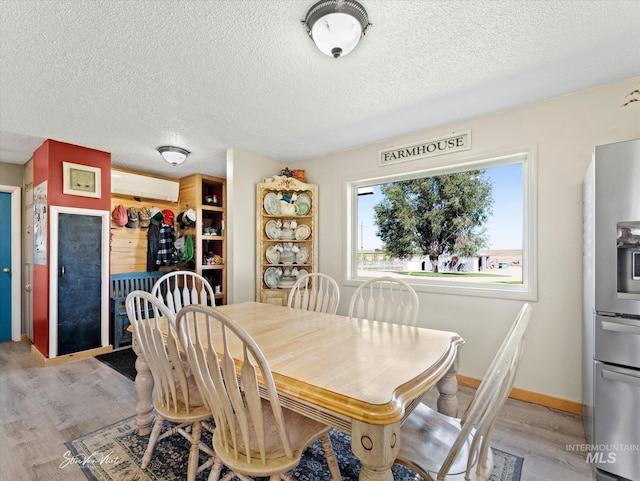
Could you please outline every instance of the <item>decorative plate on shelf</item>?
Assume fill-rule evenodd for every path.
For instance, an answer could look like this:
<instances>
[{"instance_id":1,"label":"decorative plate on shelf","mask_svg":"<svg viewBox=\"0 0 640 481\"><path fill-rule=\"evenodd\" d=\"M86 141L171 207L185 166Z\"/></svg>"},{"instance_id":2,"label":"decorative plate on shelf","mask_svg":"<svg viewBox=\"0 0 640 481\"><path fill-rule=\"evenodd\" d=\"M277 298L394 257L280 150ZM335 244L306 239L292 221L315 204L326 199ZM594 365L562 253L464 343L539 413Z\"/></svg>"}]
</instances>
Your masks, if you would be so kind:
<instances>
[{"instance_id":1,"label":"decorative plate on shelf","mask_svg":"<svg viewBox=\"0 0 640 481\"><path fill-rule=\"evenodd\" d=\"M309 253L307 248L305 247L301 247L299 251L296 255L296 263L299 264L305 264L307 261L309 257Z\"/></svg>"},{"instance_id":2,"label":"decorative plate on shelf","mask_svg":"<svg viewBox=\"0 0 640 481\"><path fill-rule=\"evenodd\" d=\"M294 233L295 239L298 240L305 240L309 237L311 233L311 228L307 225L303 224L299 224L301 225L298 225Z\"/></svg>"},{"instance_id":3,"label":"decorative plate on shelf","mask_svg":"<svg viewBox=\"0 0 640 481\"><path fill-rule=\"evenodd\" d=\"M280 200L276 193L270 192L264 198L263 204L265 211L268 215L276 215L280 214Z\"/></svg>"},{"instance_id":4,"label":"decorative plate on shelf","mask_svg":"<svg viewBox=\"0 0 640 481\"><path fill-rule=\"evenodd\" d=\"M268 238L272 240L276 240L280 239L282 231L278 224L277 220L271 220L266 223L265 228L265 232Z\"/></svg>"},{"instance_id":5,"label":"decorative plate on shelf","mask_svg":"<svg viewBox=\"0 0 640 481\"><path fill-rule=\"evenodd\" d=\"M265 256L267 260L270 264L279 264L280 260L280 253L276 248L275 246L270 246L266 249Z\"/></svg>"},{"instance_id":6,"label":"decorative plate on shelf","mask_svg":"<svg viewBox=\"0 0 640 481\"><path fill-rule=\"evenodd\" d=\"M282 273L281 269L274 267L270 267L266 269L264 276L264 280L267 287L275 289L278 285Z\"/></svg>"},{"instance_id":7,"label":"decorative plate on shelf","mask_svg":"<svg viewBox=\"0 0 640 481\"><path fill-rule=\"evenodd\" d=\"M311 206L311 201L308 195L303 193L298 195L297 199L295 201L295 211L297 215L306 215L309 213Z\"/></svg>"}]
</instances>

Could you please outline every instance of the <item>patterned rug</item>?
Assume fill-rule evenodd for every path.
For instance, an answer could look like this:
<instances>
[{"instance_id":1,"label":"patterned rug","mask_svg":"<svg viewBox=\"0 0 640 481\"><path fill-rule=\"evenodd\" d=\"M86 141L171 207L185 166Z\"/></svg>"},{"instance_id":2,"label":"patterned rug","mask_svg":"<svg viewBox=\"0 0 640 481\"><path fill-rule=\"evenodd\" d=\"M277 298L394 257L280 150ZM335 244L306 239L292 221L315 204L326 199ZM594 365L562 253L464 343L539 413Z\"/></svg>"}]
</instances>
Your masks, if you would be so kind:
<instances>
[{"instance_id":1,"label":"patterned rug","mask_svg":"<svg viewBox=\"0 0 640 481\"><path fill-rule=\"evenodd\" d=\"M138 436L134 416L65 443L70 450L65 456L65 463L79 465L88 479L94 481L175 481L184 479L187 471L188 443L181 435L171 436L157 444L150 464L144 471L140 469L140 463L148 442L148 436ZM300 465L290 473L299 481L312 481L325 480L330 478L321 444L318 441L304 452ZM350 436L339 431L331 430L330 437L344 481L357 481L361 463L351 452L350 445L351 441ZM494 470L490 481L520 481L523 458L494 449ZM417 481L422 478L402 466L395 466L394 471L394 481ZM197 481L205 481L210 471L205 470L197 476ZM203 437L210 446L210 434L203 429ZM206 460L201 453L201 462Z\"/></svg>"}]
</instances>

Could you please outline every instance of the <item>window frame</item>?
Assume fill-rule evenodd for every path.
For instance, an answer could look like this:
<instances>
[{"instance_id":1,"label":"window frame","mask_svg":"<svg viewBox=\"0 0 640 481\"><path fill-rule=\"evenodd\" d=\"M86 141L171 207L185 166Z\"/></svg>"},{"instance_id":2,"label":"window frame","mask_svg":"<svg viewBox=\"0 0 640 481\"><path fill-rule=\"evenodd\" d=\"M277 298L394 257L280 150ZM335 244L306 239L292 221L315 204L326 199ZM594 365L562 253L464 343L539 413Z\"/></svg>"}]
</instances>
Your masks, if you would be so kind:
<instances>
[{"instance_id":1,"label":"window frame","mask_svg":"<svg viewBox=\"0 0 640 481\"><path fill-rule=\"evenodd\" d=\"M434 277L401 277L418 292L433 293L533 301L537 301L538 291L537 238L537 158L535 146L525 149L518 149L508 152L469 156L451 156L451 158L418 162L413 169L407 170L408 163L402 164L403 169L392 169L383 167L374 172L349 177L344 179L343 189L345 196L346 211L344 228L345 236L343 271L343 284L349 286L358 286L370 277L357 276L358 255L358 188L422 177L428 177L470 170L487 168L517 163L522 163L523 213L523 236L522 241L523 271L522 284L489 284L447 280Z\"/></svg>"}]
</instances>

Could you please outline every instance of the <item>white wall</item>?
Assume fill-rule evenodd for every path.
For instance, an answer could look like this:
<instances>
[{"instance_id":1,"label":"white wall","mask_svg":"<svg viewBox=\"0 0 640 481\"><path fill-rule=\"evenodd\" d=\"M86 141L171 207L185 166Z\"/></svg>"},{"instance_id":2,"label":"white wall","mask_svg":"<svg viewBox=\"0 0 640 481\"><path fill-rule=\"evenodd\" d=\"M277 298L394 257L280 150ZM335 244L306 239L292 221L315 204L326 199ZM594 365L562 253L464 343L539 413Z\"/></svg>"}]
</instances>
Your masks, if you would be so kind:
<instances>
[{"instance_id":1,"label":"white wall","mask_svg":"<svg viewBox=\"0 0 640 481\"><path fill-rule=\"evenodd\" d=\"M231 200L227 208L227 267L228 303L235 303L255 300L255 271L256 267L255 254L256 196L256 183L261 182L263 178L278 174L284 165L266 158L237 148L228 148L227 153L227 198Z\"/></svg>"},{"instance_id":2,"label":"white wall","mask_svg":"<svg viewBox=\"0 0 640 481\"><path fill-rule=\"evenodd\" d=\"M515 386L519 388L580 403L581 397L582 229L582 180L595 146L640 137L640 101L621 108L628 93L639 87L640 77L522 107L455 123L309 161L296 162L295 168L305 168L308 181L319 185L319 269L341 282L341 301L338 313L344 313L354 288L343 284L343 261L345 230L344 179L360 175L387 173L386 167L378 167L378 150L428 139L458 131L472 130L473 142L472 156L481 156L533 146L538 150L538 301L533 303L534 310L528 333L526 348ZM467 341L460 354L460 374L480 379L521 305L520 301L451 295L420 293L420 325L456 331ZM236 291L235 302L254 299L254 286L238 277L255 279L254 264L255 202L237 207L239 197L234 196L233 210L235 263L231 279L242 291ZM234 157L233 173L243 172L229 181L236 193L249 192L255 197L255 183L278 172L283 165L269 161L262 164L257 156L244 155ZM406 162L400 168L413 171L427 161Z\"/></svg>"}]
</instances>

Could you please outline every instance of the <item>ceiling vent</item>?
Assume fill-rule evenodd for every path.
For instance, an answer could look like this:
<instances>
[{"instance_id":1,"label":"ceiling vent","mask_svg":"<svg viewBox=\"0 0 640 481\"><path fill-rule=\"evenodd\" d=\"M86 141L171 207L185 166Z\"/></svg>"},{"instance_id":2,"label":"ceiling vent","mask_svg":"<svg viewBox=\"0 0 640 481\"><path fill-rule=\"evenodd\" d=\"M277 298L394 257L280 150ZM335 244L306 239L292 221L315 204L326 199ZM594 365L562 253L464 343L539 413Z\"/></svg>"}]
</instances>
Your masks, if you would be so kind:
<instances>
[{"instance_id":1,"label":"ceiling vent","mask_svg":"<svg viewBox=\"0 0 640 481\"><path fill-rule=\"evenodd\" d=\"M111 190L112 194L124 195L143 198L162 200L172 202L177 202L179 194L179 182L122 171L112 170L111 177Z\"/></svg>"}]
</instances>

